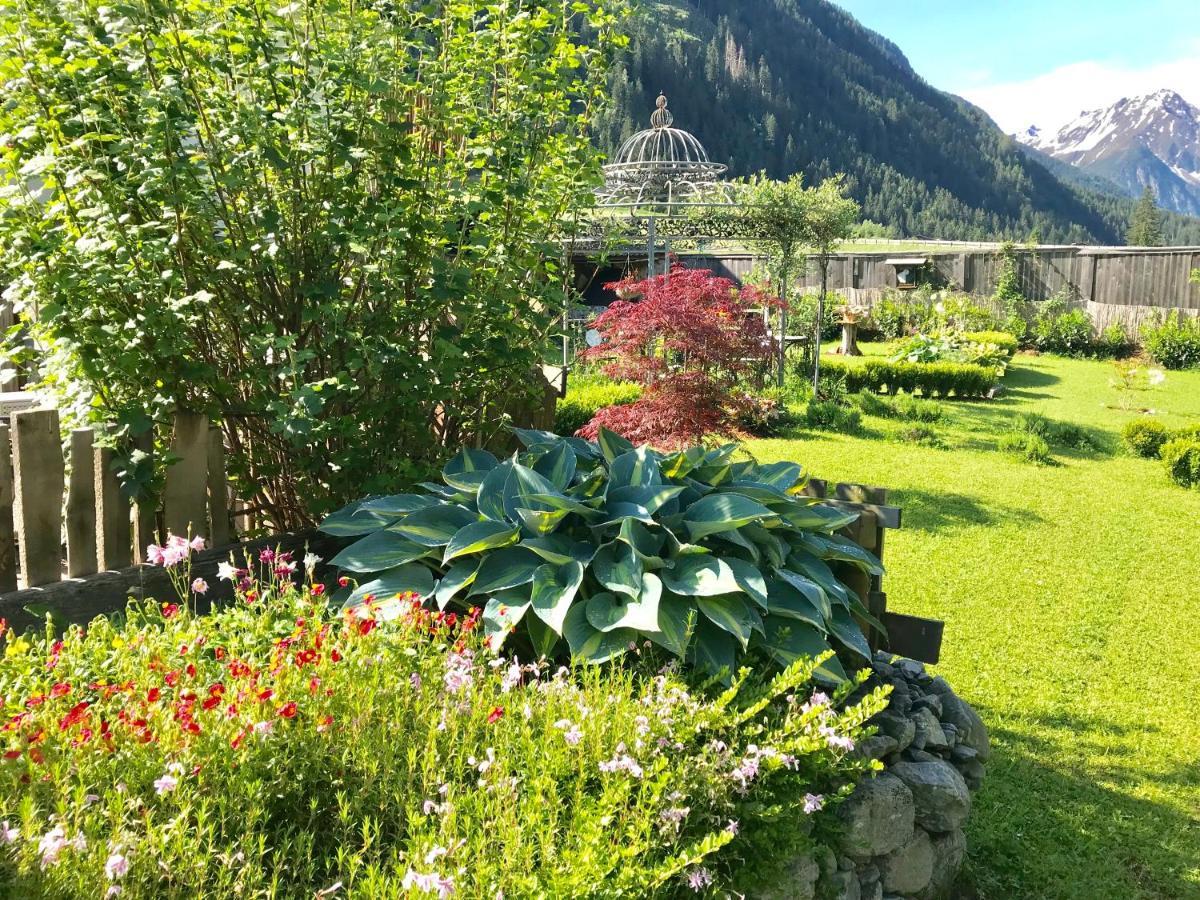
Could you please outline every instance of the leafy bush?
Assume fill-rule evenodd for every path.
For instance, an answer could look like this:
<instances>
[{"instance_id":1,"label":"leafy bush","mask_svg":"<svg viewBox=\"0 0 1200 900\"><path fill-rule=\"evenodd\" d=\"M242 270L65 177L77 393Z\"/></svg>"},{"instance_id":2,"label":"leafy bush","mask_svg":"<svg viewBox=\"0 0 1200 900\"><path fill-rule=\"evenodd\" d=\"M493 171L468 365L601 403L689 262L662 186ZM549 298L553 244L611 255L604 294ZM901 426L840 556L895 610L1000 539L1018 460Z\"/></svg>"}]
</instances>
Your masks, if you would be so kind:
<instances>
[{"instance_id":1,"label":"leafy bush","mask_svg":"<svg viewBox=\"0 0 1200 900\"><path fill-rule=\"evenodd\" d=\"M1129 354L1133 348L1132 342L1123 327L1117 323L1110 323L1101 333L1099 337L1094 340L1092 347L1092 355L1102 358L1118 359Z\"/></svg>"},{"instance_id":2,"label":"leafy bush","mask_svg":"<svg viewBox=\"0 0 1200 900\"><path fill-rule=\"evenodd\" d=\"M842 379L848 393L857 393L865 390L893 394L903 391L909 393L919 392L927 397L955 397L961 399L985 397L997 383L997 371L991 367L959 363L921 363L895 362L873 358L861 363L850 363L840 360L822 360L822 368L832 378Z\"/></svg>"},{"instance_id":3,"label":"leafy bush","mask_svg":"<svg viewBox=\"0 0 1200 900\"><path fill-rule=\"evenodd\" d=\"M72 414L129 423L149 414L165 424L176 407L208 413L226 431L228 465L242 495L277 530L306 525L362 490L393 490L441 464L449 450L475 439L542 395L533 375L565 297L557 264L571 210L590 205L600 157L584 127L601 98L611 56L623 41L620 3L534 4L521 16L486 2L366 4L334 2L322 13L294 4L197 3L64 8L54 0L30 0L0 31L0 59L22 61L2 73L0 175L6 214L0 217L0 272L18 313L37 319L36 333L57 362L50 387L62 387Z\"/></svg>"},{"instance_id":4,"label":"leafy bush","mask_svg":"<svg viewBox=\"0 0 1200 900\"><path fill-rule=\"evenodd\" d=\"M791 301L789 312L793 328L804 334L811 334L813 325L816 321L819 304L819 293L807 293L795 298ZM831 295L825 305L821 331L822 342L830 342L840 339L843 327L839 324L836 298Z\"/></svg>"},{"instance_id":5,"label":"leafy bush","mask_svg":"<svg viewBox=\"0 0 1200 900\"><path fill-rule=\"evenodd\" d=\"M934 448L942 448L946 445L938 432L927 425L918 425L913 427L905 429L899 433L900 440Z\"/></svg>"},{"instance_id":6,"label":"leafy bush","mask_svg":"<svg viewBox=\"0 0 1200 900\"><path fill-rule=\"evenodd\" d=\"M964 332L960 337L967 342L982 345L993 345L1003 351L1007 356L1012 357L1017 351L1019 347L1019 341L1013 334L1003 331L980 331L976 332Z\"/></svg>"},{"instance_id":7,"label":"leafy bush","mask_svg":"<svg viewBox=\"0 0 1200 900\"><path fill-rule=\"evenodd\" d=\"M1074 423L1054 421L1038 413L1024 413L1017 417L1016 430L1043 438L1048 442L1067 448L1087 452L1095 452L1102 449L1098 442L1087 429Z\"/></svg>"},{"instance_id":8,"label":"leafy bush","mask_svg":"<svg viewBox=\"0 0 1200 900\"><path fill-rule=\"evenodd\" d=\"M1170 430L1161 422L1153 419L1141 418L1128 422L1123 429L1122 437L1127 448L1136 455L1146 458L1159 458L1160 448L1171 439L1172 435Z\"/></svg>"},{"instance_id":9,"label":"leafy bush","mask_svg":"<svg viewBox=\"0 0 1200 900\"><path fill-rule=\"evenodd\" d=\"M1042 351L1070 356L1084 356L1089 354L1092 342L1092 322L1087 313L1080 309L1068 309L1064 300L1056 298L1045 302L1032 323L1031 334L1033 345Z\"/></svg>"},{"instance_id":10,"label":"leafy bush","mask_svg":"<svg viewBox=\"0 0 1200 900\"><path fill-rule=\"evenodd\" d=\"M929 423L939 421L943 415L943 408L936 402L907 395L901 395L894 398L886 397L867 391L855 395L854 400L858 407L864 414L887 418L892 418Z\"/></svg>"},{"instance_id":11,"label":"leafy bush","mask_svg":"<svg viewBox=\"0 0 1200 900\"><path fill-rule=\"evenodd\" d=\"M1200 365L1200 318L1189 316L1177 310L1172 310L1161 321L1144 324L1141 332L1144 350L1150 358L1167 369L1185 369Z\"/></svg>"},{"instance_id":12,"label":"leafy bush","mask_svg":"<svg viewBox=\"0 0 1200 900\"><path fill-rule=\"evenodd\" d=\"M174 604L134 603L126 615L46 637L9 635L0 667L0 687L7 713L0 770L1 878L12 897L235 898L251 896L488 897L668 896L686 893L689 880L713 879L713 890L743 890L775 877L792 852L811 852L831 835L830 809L872 766L850 753L866 719L886 705L880 690L844 710L853 681L827 696L806 686L817 661L801 659L771 681L744 674L722 697L682 678L642 646L635 666L566 669L489 654L479 636L480 609L444 615L390 596L347 615L331 609L320 584L293 585L283 558L266 561L263 581L240 572L236 604L199 618Z\"/></svg>"},{"instance_id":13,"label":"leafy bush","mask_svg":"<svg viewBox=\"0 0 1200 900\"><path fill-rule=\"evenodd\" d=\"M952 332L944 332L931 335L919 334L913 336L900 344L891 358L893 362L927 363L940 362L954 362L991 367L999 374L1003 375L1012 354L997 344L981 343L965 340L962 335Z\"/></svg>"},{"instance_id":14,"label":"leafy bush","mask_svg":"<svg viewBox=\"0 0 1200 900\"><path fill-rule=\"evenodd\" d=\"M569 382L567 396L558 401L555 416L555 431L564 434L574 434L584 427L602 409L612 406L630 404L642 396L643 390L640 385L629 382L593 379L588 379L578 382Z\"/></svg>"},{"instance_id":15,"label":"leafy bush","mask_svg":"<svg viewBox=\"0 0 1200 900\"><path fill-rule=\"evenodd\" d=\"M1045 438L1037 434L1021 431L1014 431L1001 436L997 446L1001 451L1007 453L1027 462L1039 465L1051 465L1055 461Z\"/></svg>"},{"instance_id":16,"label":"leafy bush","mask_svg":"<svg viewBox=\"0 0 1200 900\"><path fill-rule=\"evenodd\" d=\"M858 432L861 427L861 415L859 411L832 400L822 400L812 399L806 407L804 418L804 424L811 428L849 434Z\"/></svg>"},{"instance_id":17,"label":"leafy bush","mask_svg":"<svg viewBox=\"0 0 1200 900\"><path fill-rule=\"evenodd\" d=\"M1160 455L1171 479L1181 486L1188 488L1200 488L1200 437L1176 437L1165 443L1160 450Z\"/></svg>"},{"instance_id":18,"label":"leafy bush","mask_svg":"<svg viewBox=\"0 0 1200 900\"><path fill-rule=\"evenodd\" d=\"M927 322L926 317L914 315L915 307L889 295L885 295L872 306L870 317L870 327L884 338L890 340L902 337L913 331L925 330Z\"/></svg>"},{"instance_id":19,"label":"leafy bush","mask_svg":"<svg viewBox=\"0 0 1200 900\"><path fill-rule=\"evenodd\" d=\"M896 410L894 400L869 391L864 391L854 395L853 400L863 414L883 418L893 418L896 414Z\"/></svg>"},{"instance_id":20,"label":"leafy bush","mask_svg":"<svg viewBox=\"0 0 1200 900\"><path fill-rule=\"evenodd\" d=\"M741 383L763 372L772 356L759 308L776 303L752 288L737 289L733 283L710 272L676 266L668 279L664 274L644 281L629 280L608 286L619 291L634 290L642 298L635 302L617 300L593 323L603 342L586 352L585 358L604 361L606 375L642 384L645 394L633 403L601 409L579 434L593 440L602 426L636 442L668 449L698 442L713 434L733 434L743 394Z\"/></svg>"},{"instance_id":21,"label":"leafy bush","mask_svg":"<svg viewBox=\"0 0 1200 900\"><path fill-rule=\"evenodd\" d=\"M744 394L737 406L738 410L736 424L740 430L753 436L766 438L780 436L799 425L802 420L789 406L790 395L785 389L770 389L762 391Z\"/></svg>"},{"instance_id":22,"label":"leafy bush","mask_svg":"<svg viewBox=\"0 0 1200 900\"><path fill-rule=\"evenodd\" d=\"M801 655L825 652L831 639L850 658L870 660L867 642L852 617L865 611L857 596L842 585L829 565L842 563L880 572L878 560L835 532L856 517L789 493L804 482L800 465L734 462L735 444L712 450L697 447L667 455L633 444L602 428L597 443L519 429L527 451L502 463L486 451L466 450L445 466L442 485L426 484L427 492L359 501L330 516L320 527L329 534L364 535L330 562L365 581L346 596L347 609L362 605L368 597L411 591L443 608L488 595L483 621L494 650L512 640L525 656L554 658L566 644L575 660L597 663L620 657L645 638L710 674L733 672L744 653L784 666ZM829 676L844 677L836 658L821 667Z\"/></svg>"}]
</instances>

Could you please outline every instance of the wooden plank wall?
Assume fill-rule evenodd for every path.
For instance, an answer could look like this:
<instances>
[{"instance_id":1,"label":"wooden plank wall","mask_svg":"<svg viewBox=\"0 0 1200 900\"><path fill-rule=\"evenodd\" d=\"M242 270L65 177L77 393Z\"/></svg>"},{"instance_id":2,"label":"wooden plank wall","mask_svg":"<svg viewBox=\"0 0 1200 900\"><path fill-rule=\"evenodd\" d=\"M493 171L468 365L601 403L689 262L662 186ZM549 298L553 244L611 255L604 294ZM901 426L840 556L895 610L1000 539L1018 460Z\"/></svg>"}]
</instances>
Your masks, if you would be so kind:
<instances>
[{"instance_id":1,"label":"wooden plank wall","mask_svg":"<svg viewBox=\"0 0 1200 900\"><path fill-rule=\"evenodd\" d=\"M99 572L122 570L144 559L144 544L166 539L157 526L160 516L168 533L199 535L227 544L230 535L228 486L219 430L211 429L206 417L180 413L174 426L172 451L180 460L169 469L161 510L149 503L133 504L120 488L114 451L102 443L91 429L75 429L64 446L57 410L33 410L14 413L11 425L0 425L0 593L58 583L64 579L85 579Z\"/></svg>"}]
</instances>

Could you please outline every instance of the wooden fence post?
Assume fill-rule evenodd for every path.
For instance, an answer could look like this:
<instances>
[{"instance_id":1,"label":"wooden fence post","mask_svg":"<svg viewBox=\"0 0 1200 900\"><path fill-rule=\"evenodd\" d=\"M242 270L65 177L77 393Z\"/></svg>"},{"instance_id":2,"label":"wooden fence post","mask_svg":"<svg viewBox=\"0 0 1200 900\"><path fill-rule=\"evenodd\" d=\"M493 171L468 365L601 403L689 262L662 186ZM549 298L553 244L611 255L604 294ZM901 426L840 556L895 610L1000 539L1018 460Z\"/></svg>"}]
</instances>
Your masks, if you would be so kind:
<instances>
[{"instance_id":1,"label":"wooden fence post","mask_svg":"<svg viewBox=\"0 0 1200 900\"><path fill-rule=\"evenodd\" d=\"M220 428L214 427L209 430L207 467L208 489L208 500L211 522L208 536L211 547L220 547L230 542L229 496L224 457L224 442L223 433Z\"/></svg>"},{"instance_id":2,"label":"wooden fence post","mask_svg":"<svg viewBox=\"0 0 1200 900\"><path fill-rule=\"evenodd\" d=\"M66 503L66 513L67 575L73 578L95 573L97 569L97 530L93 440L94 432L90 429L72 430L70 448L71 470Z\"/></svg>"},{"instance_id":3,"label":"wooden fence post","mask_svg":"<svg viewBox=\"0 0 1200 900\"><path fill-rule=\"evenodd\" d=\"M115 454L111 448L96 446L94 452L94 470L97 528L97 546L98 568L103 571L122 569L132 564L130 505L121 492L116 474L113 469Z\"/></svg>"},{"instance_id":4,"label":"wooden fence post","mask_svg":"<svg viewBox=\"0 0 1200 900\"><path fill-rule=\"evenodd\" d=\"M196 413L176 412L172 440L172 454L178 458L167 470L164 492L164 522L168 532L182 537L201 535L207 537L207 510L209 439L209 424L206 416Z\"/></svg>"},{"instance_id":5,"label":"wooden fence post","mask_svg":"<svg viewBox=\"0 0 1200 900\"><path fill-rule=\"evenodd\" d=\"M146 563L146 549L149 544L157 543L157 507L156 498L144 496L135 500L133 515L133 561L138 564ZM149 430L134 439L134 448L152 458L154 449L154 430Z\"/></svg>"},{"instance_id":6,"label":"wooden fence post","mask_svg":"<svg viewBox=\"0 0 1200 900\"><path fill-rule=\"evenodd\" d=\"M65 475L57 410L35 410L17 413L13 416L14 432L15 519L18 537L21 567L27 586L31 587L60 581L62 574L61 542L62 524L62 503Z\"/></svg>"},{"instance_id":7,"label":"wooden fence post","mask_svg":"<svg viewBox=\"0 0 1200 900\"><path fill-rule=\"evenodd\" d=\"M14 497L14 477L12 467L10 444L10 429L8 425L0 424L0 593L16 590L18 586L17 578L15 533L13 513Z\"/></svg>"}]
</instances>

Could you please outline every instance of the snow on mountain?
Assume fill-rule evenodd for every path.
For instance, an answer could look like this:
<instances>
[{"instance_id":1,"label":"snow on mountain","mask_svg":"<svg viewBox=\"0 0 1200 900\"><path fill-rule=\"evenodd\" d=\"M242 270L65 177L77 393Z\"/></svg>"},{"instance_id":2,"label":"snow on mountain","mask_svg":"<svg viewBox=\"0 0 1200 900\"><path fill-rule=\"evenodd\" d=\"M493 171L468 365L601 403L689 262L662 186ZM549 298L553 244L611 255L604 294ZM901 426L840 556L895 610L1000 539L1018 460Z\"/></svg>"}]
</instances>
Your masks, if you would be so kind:
<instances>
[{"instance_id":1,"label":"snow on mountain","mask_svg":"<svg viewBox=\"0 0 1200 900\"><path fill-rule=\"evenodd\" d=\"M1164 207L1193 215L1200 214L1200 109L1190 104L1175 91L1161 90L1145 96L1122 99L1110 107L1082 112L1078 118L1051 134L1034 126L1015 136L1017 140L1055 158L1114 181L1132 195L1139 195L1148 184Z\"/></svg>"}]
</instances>

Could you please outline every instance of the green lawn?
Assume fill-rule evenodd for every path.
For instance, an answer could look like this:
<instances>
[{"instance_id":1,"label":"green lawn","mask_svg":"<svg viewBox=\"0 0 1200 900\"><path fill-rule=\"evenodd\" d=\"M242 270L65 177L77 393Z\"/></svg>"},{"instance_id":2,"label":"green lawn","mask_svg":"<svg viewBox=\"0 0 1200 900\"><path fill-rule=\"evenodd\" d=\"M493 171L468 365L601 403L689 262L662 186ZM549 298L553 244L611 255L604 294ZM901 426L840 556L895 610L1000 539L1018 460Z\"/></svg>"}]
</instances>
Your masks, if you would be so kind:
<instances>
[{"instance_id":1,"label":"green lawn","mask_svg":"<svg viewBox=\"0 0 1200 900\"><path fill-rule=\"evenodd\" d=\"M970 852L967 880L985 898L1200 898L1200 494L1170 484L1158 462L1128 457L1119 446L1119 429L1135 414L1118 410L1111 363L1020 355L1004 381L1009 390L995 402L945 404L949 417L938 427L948 447L936 449L898 441L899 423L867 417L864 437L803 433L794 439L753 441L748 449L762 461L799 460L817 477L885 486L904 511L904 527L889 537L885 585L892 609L946 620L942 663L936 668L978 709L991 729L994 753L969 826ZM1101 453L1057 452L1061 465L1037 468L994 451L995 439L1017 414L1028 411L1093 428ZM1165 386L1136 395L1136 405L1155 408L1168 424L1200 421L1200 373L1169 373Z\"/></svg>"}]
</instances>

